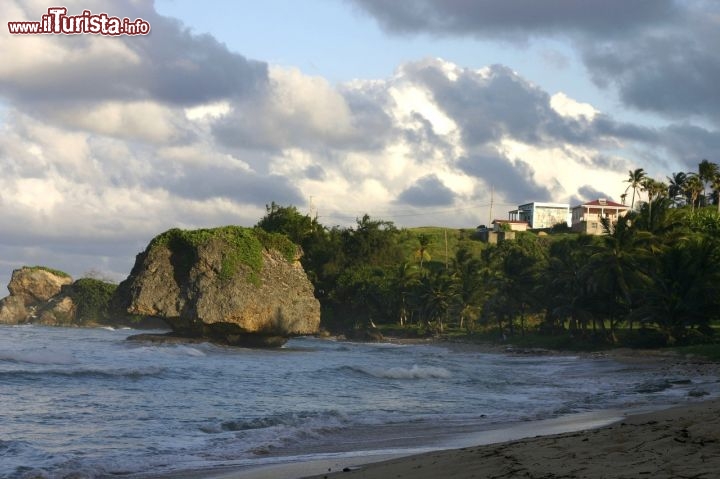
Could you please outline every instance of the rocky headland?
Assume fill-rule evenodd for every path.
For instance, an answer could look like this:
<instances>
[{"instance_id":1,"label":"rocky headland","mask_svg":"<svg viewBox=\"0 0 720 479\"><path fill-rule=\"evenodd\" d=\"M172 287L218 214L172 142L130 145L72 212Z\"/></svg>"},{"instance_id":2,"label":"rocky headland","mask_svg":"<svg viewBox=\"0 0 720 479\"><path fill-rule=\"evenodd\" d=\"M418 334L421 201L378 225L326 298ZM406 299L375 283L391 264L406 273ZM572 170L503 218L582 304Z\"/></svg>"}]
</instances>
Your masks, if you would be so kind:
<instances>
[{"instance_id":1,"label":"rocky headland","mask_svg":"<svg viewBox=\"0 0 720 479\"><path fill-rule=\"evenodd\" d=\"M61 295L62 288L73 283L73 279L66 273L48 268L36 266L34 267L24 267L13 271L8 287L10 295L0 300L0 324L17 324L30 323L53 324L70 323L74 317L75 307L71 300L65 295Z\"/></svg>"},{"instance_id":2,"label":"rocky headland","mask_svg":"<svg viewBox=\"0 0 720 479\"><path fill-rule=\"evenodd\" d=\"M0 300L0 324L38 324L50 326L70 326L91 327L104 325L111 326L129 326L147 328L168 328L165 324L155 319L129 315L123 311L113 310L109 306L117 285L94 278L82 278L75 280L65 272L42 266L25 266L14 271L8 286L10 295Z\"/></svg>"},{"instance_id":3,"label":"rocky headland","mask_svg":"<svg viewBox=\"0 0 720 479\"><path fill-rule=\"evenodd\" d=\"M284 236L248 228L227 226L219 228L188 231L172 229L154 238L143 253L139 254L129 277L118 286L113 302L131 314L161 318L173 329L169 337L202 338L223 344L243 346L280 346L290 337L318 333L320 321L320 305L313 293L313 287L299 261L301 250ZM144 335L140 339L163 339Z\"/></svg>"}]
</instances>

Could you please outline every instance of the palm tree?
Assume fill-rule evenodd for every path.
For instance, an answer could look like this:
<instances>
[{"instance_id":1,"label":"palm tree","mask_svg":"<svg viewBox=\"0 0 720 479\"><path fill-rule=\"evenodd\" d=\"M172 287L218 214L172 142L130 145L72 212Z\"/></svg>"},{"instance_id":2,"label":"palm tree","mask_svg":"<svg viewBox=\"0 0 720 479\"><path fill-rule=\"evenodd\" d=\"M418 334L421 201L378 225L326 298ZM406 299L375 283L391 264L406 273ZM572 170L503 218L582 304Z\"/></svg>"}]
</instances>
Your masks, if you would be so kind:
<instances>
[{"instance_id":1,"label":"palm tree","mask_svg":"<svg viewBox=\"0 0 720 479\"><path fill-rule=\"evenodd\" d=\"M395 271L395 275L394 279L396 288L396 295L394 299L397 301L396 305L396 309L398 313L399 323L401 326L406 324L412 317L408 318L409 309L408 304L408 296L410 295L418 280L418 266L409 262L404 262L399 265Z\"/></svg>"},{"instance_id":2,"label":"palm tree","mask_svg":"<svg viewBox=\"0 0 720 479\"><path fill-rule=\"evenodd\" d=\"M461 247L456 252L455 257L452 262L453 278L456 284L456 290L458 294L459 324L461 329L465 324L465 318L471 327L479 309L478 307L482 297L485 293L484 283L482 278L483 268L482 262L477 258L473 257L472 253L465 247Z\"/></svg>"},{"instance_id":3,"label":"palm tree","mask_svg":"<svg viewBox=\"0 0 720 479\"><path fill-rule=\"evenodd\" d=\"M649 232L637 231L632 220L633 213L620 217L614 225L606 218L601 219L606 234L602 237L602 241L586 264L590 294L591 310L593 317L608 318L610 327L609 340L616 342L616 330L618 325L628 317L628 313L632 310L635 291L646 280L640 267L651 251L646 247L653 237ZM601 329L605 329L605 321L600 321Z\"/></svg>"},{"instance_id":4,"label":"palm tree","mask_svg":"<svg viewBox=\"0 0 720 479\"><path fill-rule=\"evenodd\" d=\"M424 275L416 282L410 299L414 307L428 330L434 329L437 332L442 333L448 316L457 299L457 291L455 283L445 270L441 270L427 275ZM433 329L433 323L436 323Z\"/></svg>"},{"instance_id":5,"label":"palm tree","mask_svg":"<svg viewBox=\"0 0 720 479\"><path fill-rule=\"evenodd\" d=\"M652 223L652 204L655 198L660 198L666 194L668 188L666 184L662 182L657 181L649 177L644 177L641 183L642 191L647 192L648 198L648 202L649 214L651 222ZM652 227L652 224L649 226Z\"/></svg>"},{"instance_id":6,"label":"palm tree","mask_svg":"<svg viewBox=\"0 0 720 479\"><path fill-rule=\"evenodd\" d=\"M687 174L687 177L684 183L684 191L688 199L692 206L693 212L698 202L698 200L703 191L703 183L701 179L698 174L692 172Z\"/></svg>"},{"instance_id":7,"label":"palm tree","mask_svg":"<svg viewBox=\"0 0 720 479\"><path fill-rule=\"evenodd\" d=\"M668 195L677 205L678 197L682 196L684 198L685 189L684 191L685 183L687 177L686 173L682 172L672 173L672 176L666 178L669 180Z\"/></svg>"},{"instance_id":8,"label":"palm tree","mask_svg":"<svg viewBox=\"0 0 720 479\"><path fill-rule=\"evenodd\" d=\"M711 331L708 324L717 316L718 306L718 282L720 278L717 269L714 265L718 254L717 243L707 239L692 238L682 241L673 242L654 258L653 266L649 271L650 280L640 289L640 300L634 316L643 323L656 324L665 337L668 344L672 344L687 334L688 327L697 327L699 331Z\"/></svg>"},{"instance_id":9,"label":"palm tree","mask_svg":"<svg viewBox=\"0 0 720 479\"><path fill-rule=\"evenodd\" d=\"M719 171L717 163L710 162L704 158L698 166L698 176L702 183L702 195L703 203L707 205L706 189L706 185L711 182L717 176Z\"/></svg>"},{"instance_id":10,"label":"palm tree","mask_svg":"<svg viewBox=\"0 0 720 479\"><path fill-rule=\"evenodd\" d=\"M634 170L629 170L629 178L624 181L630 183L625 191L626 195L629 189L633 189L633 194L631 204L631 211L634 207L634 203L636 192L640 186L643 179L647 176L643 168L638 168Z\"/></svg>"},{"instance_id":11,"label":"palm tree","mask_svg":"<svg viewBox=\"0 0 720 479\"><path fill-rule=\"evenodd\" d=\"M714 195L716 199L716 203L718 207L718 213L720 213L720 174L718 174L712 179L711 184L714 193L712 194Z\"/></svg>"},{"instance_id":12,"label":"palm tree","mask_svg":"<svg viewBox=\"0 0 720 479\"><path fill-rule=\"evenodd\" d=\"M427 250L430 243L430 236L423 234L419 234L417 238L419 243L419 248L415 252L415 257L419 258L421 271L422 271L423 265L424 260L430 260L431 257Z\"/></svg>"}]
</instances>

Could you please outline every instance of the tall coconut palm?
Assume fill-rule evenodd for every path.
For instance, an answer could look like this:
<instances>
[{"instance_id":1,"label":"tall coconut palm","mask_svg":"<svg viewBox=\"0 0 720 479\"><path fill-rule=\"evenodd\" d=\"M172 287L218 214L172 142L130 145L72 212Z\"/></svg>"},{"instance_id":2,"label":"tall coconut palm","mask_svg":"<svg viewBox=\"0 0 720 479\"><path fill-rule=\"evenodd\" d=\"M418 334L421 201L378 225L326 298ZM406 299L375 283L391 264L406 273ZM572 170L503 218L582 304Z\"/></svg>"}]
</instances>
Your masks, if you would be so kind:
<instances>
[{"instance_id":1,"label":"tall coconut palm","mask_svg":"<svg viewBox=\"0 0 720 479\"><path fill-rule=\"evenodd\" d=\"M631 204L631 211L634 207L634 204L636 192L640 187L642 181L647 175L643 168L638 168L634 170L629 170L629 178L624 181L629 183L629 185L625 191L626 195L628 190L632 189L633 192Z\"/></svg>"},{"instance_id":2,"label":"tall coconut palm","mask_svg":"<svg viewBox=\"0 0 720 479\"><path fill-rule=\"evenodd\" d=\"M703 204L707 204L706 187L708 183L711 183L714 178L718 175L719 170L717 164L709 161L707 159L703 159L698 166L698 176L702 183L702 196Z\"/></svg>"},{"instance_id":3,"label":"tall coconut palm","mask_svg":"<svg viewBox=\"0 0 720 479\"><path fill-rule=\"evenodd\" d=\"M711 186L713 190L715 198L716 198L716 203L718 207L718 213L720 213L720 174L718 174L712 179Z\"/></svg>"},{"instance_id":4,"label":"tall coconut palm","mask_svg":"<svg viewBox=\"0 0 720 479\"><path fill-rule=\"evenodd\" d=\"M486 294L482 273L483 264L479 259L474 257L470 251L465 247L461 247L457 251L452 263L453 278L456 283L456 289L458 294L459 324L460 328L464 327L466 318L471 326L474 318L477 314L481 298Z\"/></svg>"},{"instance_id":5,"label":"tall coconut palm","mask_svg":"<svg viewBox=\"0 0 720 479\"><path fill-rule=\"evenodd\" d=\"M684 184L684 191L689 202L691 203L693 212L698 203L700 195L703 193L703 183L698 174L690 172L692 173L688 173L686 180Z\"/></svg>"},{"instance_id":6,"label":"tall coconut palm","mask_svg":"<svg viewBox=\"0 0 720 479\"><path fill-rule=\"evenodd\" d=\"M415 251L415 255L419 260L420 266L421 272L422 270L424 261L432 259L428 251L427 251L430 244L430 236L423 234L419 234L417 238L419 245L418 249Z\"/></svg>"},{"instance_id":7,"label":"tall coconut palm","mask_svg":"<svg viewBox=\"0 0 720 479\"><path fill-rule=\"evenodd\" d=\"M620 217L614 225L606 218L601 219L605 235L586 265L590 290L594 292L595 299L591 308L594 316L608 318L610 327L609 340L616 341L615 333L619 323L626 319L631 310L636 289L645 279L640 266L651 252L648 246L653 236L647 231L638 231L632 224L631 214ZM605 322L601 321L601 327L605 329Z\"/></svg>"},{"instance_id":8,"label":"tall coconut palm","mask_svg":"<svg viewBox=\"0 0 720 479\"><path fill-rule=\"evenodd\" d=\"M644 177L641 183L642 191L646 192L648 196L648 203L650 223L650 229L652 226L652 206L654 199L662 197L663 195L667 193L667 186L665 183L657 181L649 177Z\"/></svg>"},{"instance_id":9,"label":"tall coconut palm","mask_svg":"<svg viewBox=\"0 0 720 479\"><path fill-rule=\"evenodd\" d=\"M677 205L678 201L678 197L684 197L684 191L685 182L687 178L687 174L683 172L677 172L666 178L669 180L668 195Z\"/></svg>"}]
</instances>

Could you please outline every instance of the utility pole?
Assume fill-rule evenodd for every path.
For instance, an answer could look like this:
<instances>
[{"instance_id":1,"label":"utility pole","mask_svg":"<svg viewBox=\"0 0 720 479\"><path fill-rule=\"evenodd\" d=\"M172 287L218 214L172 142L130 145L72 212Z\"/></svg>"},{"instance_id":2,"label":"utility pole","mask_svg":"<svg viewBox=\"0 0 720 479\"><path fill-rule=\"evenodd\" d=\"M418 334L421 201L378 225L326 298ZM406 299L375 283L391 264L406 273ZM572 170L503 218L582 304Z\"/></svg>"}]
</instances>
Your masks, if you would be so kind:
<instances>
[{"instance_id":1,"label":"utility pole","mask_svg":"<svg viewBox=\"0 0 720 479\"><path fill-rule=\"evenodd\" d=\"M488 225L492 224L493 218L493 212L494 192L494 187L495 186L491 185L491 197L490 201L489 220Z\"/></svg>"},{"instance_id":2,"label":"utility pole","mask_svg":"<svg viewBox=\"0 0 720 479\"><path fill-rule=\"evenodd\" d=\"M449 258L448 253L448 243L447 232L447 228L444 229L445 249L445 257L446 255L445 263L446 271L448 268L448 262Z\"/></svg>"},{"instance_id":3,"label":"utility pole","mask_svg":"<svg viewBox=\"0 0 720 479\"><path fill-rule=\"evenodd\" d=\"M311 194L309 197L309 216L311 220L311 226L313 232L314 230L315 224L317 221L318 213L313 201L313 197Z\"/></svg>"}]
</instances>

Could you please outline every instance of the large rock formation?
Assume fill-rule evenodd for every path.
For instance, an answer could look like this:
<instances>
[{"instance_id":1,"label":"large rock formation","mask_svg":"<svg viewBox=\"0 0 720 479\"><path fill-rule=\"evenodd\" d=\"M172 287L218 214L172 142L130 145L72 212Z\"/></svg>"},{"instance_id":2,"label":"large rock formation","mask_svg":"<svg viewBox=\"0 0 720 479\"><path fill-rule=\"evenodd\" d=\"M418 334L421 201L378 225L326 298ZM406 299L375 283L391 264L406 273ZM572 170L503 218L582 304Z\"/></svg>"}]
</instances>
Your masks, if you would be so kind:
<instances>
[{"instance_id":1,"label":"large rock formation","mask_svg":"<svg viewBox=\"0 0 720 479\"><path fill-rule=\"evenodd\" d=\"M20 268L14 271L8 287L11 294L0 301L0 324L22 324L29 323L53 326L69 326L92 327L100 325L121 326L130 326L140 328L160 328L167 329L167 325L161 321L129 315L123 311L114 311L108 306L117 285L104 281L91 278L81 278L74 282L70 276L63 272L40 266Z\"/></svg>"},{"instance_id":2,"label":"large rock formation","mask_svg":"<svg viewBox=\"0 0 720 479\"><path fill-rule=\"evenodd\" d=\"M281 235L268 234L260 230L229 226L208 230L186 231L175 229L166 232L153 239L144 252L138 255L130 276L118 287L115 300L133 314L158 317L170 325L176 335L191 337L203 337L226 344L272 346L280 345L290 336L312 334L318 331L320 319L320 305L313 294L313 287L299 262L300 249Z\"/></svg>"},{"instance_id":3,"label":"large rock formation","mask_svg":"<svg viewBox=\"0 0 720 479\"><path fill-rule=\"evenodd\" d=\"M10 283L8 284L9 296L0 300L0 324L15 324L32 322L38 317L38 311L45 308L49 300L59 294L63 287L72 283L72 278L65 273L48 268L40 267L24 267L13 271Z\"/></svg>"}]
</instances>

